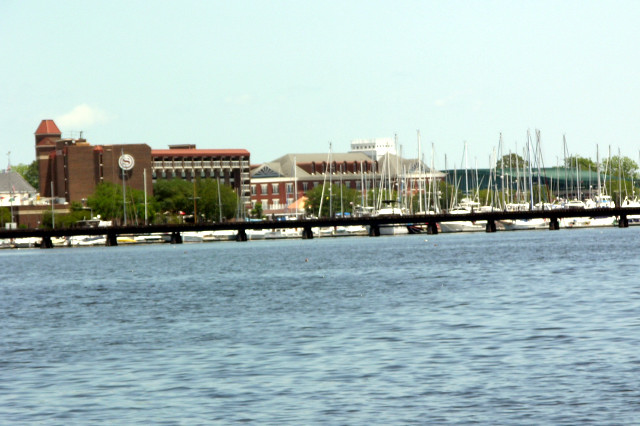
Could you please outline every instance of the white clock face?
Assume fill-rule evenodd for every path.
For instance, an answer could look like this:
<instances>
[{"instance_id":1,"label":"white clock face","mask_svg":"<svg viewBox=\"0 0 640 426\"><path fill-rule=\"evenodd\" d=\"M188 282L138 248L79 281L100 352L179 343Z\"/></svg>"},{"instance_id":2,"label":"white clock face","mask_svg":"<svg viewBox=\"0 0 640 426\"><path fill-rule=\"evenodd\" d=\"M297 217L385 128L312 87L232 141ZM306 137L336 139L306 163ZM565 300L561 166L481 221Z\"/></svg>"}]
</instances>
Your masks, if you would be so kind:
<instances>
[{"instance_id":1,"label":"white clock face","mask_svg":"<svg viewBox=\"0 0 640 426\"><path fill-rule=\"evenodd\" d=\"M129 154L124 154L120 156L118 161L120 168L126 171L131 170L134 166L135 162L133 157Z\"/></svg>"}]
</instances>

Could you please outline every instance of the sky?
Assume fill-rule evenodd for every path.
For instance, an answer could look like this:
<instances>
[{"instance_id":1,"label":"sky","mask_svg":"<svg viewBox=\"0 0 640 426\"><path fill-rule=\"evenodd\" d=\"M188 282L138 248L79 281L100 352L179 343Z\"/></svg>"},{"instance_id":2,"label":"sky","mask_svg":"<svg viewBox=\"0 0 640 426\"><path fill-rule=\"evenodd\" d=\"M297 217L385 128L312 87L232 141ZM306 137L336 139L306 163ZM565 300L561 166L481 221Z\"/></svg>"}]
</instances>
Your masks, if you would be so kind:
<instances>
[{"instance_id":1,"label":"sky","mask_svg":"<svg viewBox=\"0 0 640 426\"><path fill-rule=\"evenodd\" d=\"M270 161L289 153L327 153L331 142L333 152L348 152L352 139L396 137L405 157L417 157L419 129L425 161L440 169L464 166L466 145L468 166L489 167L493 154L523 153L529 131L535 144L538 129L545 167L562 163L565 152L595 159L597 146L601 158L619 153L638 162L640 146L640 1L456 1L405 1L349 0L313 2L272 0L256 1L137 1L133 0L83 1L2 0L0 8L0 168L35 160L34 133L41 119L54 119L65 136L77 136L81 130L91 144L145 143L159 150L171 144L192 143L205 149L247 148L253 164Z\"/></svg>"}]
</instances>

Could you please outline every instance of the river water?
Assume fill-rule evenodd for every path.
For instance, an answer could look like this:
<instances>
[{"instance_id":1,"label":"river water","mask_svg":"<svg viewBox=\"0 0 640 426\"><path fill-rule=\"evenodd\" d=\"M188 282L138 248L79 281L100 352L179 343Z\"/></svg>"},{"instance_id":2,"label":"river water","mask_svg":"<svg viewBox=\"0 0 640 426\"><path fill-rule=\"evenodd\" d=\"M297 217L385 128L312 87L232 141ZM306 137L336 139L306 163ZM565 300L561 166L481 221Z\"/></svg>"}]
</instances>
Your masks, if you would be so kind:
<instances>
[{"instance_id":1,"label":"river water","mask_svg":"<svg viewBox=\"0 0 640 426\"><path fill-rule=\"evenodd\" d=\"M640 424L640 227L572 230L429 235L167 245L7 250L0 250L0 424L127 424L136 423L197 424L248 422L259 424L583 424Z\"/></svg>"}]
</instances>

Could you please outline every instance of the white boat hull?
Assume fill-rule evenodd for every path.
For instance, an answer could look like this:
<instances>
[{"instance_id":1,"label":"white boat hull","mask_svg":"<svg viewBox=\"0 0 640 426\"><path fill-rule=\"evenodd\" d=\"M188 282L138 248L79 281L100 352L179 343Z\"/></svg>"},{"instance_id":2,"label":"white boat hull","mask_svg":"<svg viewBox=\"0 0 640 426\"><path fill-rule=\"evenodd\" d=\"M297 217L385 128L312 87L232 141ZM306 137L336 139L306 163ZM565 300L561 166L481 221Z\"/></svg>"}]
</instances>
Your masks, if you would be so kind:
<instances>
[{"instance_id":1,"label":"white boat hull","mask_svg":"<svg viewBox=\"0 0 640 426\"><path fill-rule=\"evenodd\" d=\"M440 225L441 232L445 233L460 232L479 232L486 231L486 221L471 222L469 221L461 221L459 222L441 222Z\"/></svg>"}]
</instances>

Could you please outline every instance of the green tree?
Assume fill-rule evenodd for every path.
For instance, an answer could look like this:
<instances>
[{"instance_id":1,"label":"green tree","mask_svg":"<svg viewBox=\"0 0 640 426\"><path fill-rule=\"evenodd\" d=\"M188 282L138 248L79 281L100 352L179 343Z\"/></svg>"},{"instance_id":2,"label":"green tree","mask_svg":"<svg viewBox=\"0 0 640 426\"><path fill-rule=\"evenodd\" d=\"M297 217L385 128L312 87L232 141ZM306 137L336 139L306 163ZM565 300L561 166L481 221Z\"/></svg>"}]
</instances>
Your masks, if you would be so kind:
<instances>
[{"instance_id":1,"label":"green tree","mask_svg":"<svg viewBox=\"0 0 640 426\"><path fill-rule=\"evenodd\" d=\"M220 208L222 208L222 217L226 219L234 218L236 212L238 200L236 192L228 185L221 184L219 188L217 180L213 179L202 179L196 182L197 206L196 206L198 216L203 217L209 221L218 221L220 216ZM219 198L222 206L220 207Z\"/></svg>"},{"instance_id":2,"label":"green tree","mask_svg":"<svg viewBox=\"0 0 640 426\"><path fill-rule=\"evenodd\" d=\"M305 204L305 210L308 215L317 215L320 217L327 217L333 214L340 213L342 209L345 213L349 213L353 214L354 207L360 202L361 198L360 192L354 189L334 184L331 188L325 187L324 194L324 200L322 200L322 212L318 213L323 195L322 186L317 186L306 193L308 199ZM332 210L330 214L330 207Z\"/></svg>"},{"instance_id":3,"label":"green tree","mask_svg":"<svg viewBox=\"0 0 640 426\"><path fill-rule=\"evenodd\" d=\"M63 214L55 214L55 228L66 228L75 226L78 221L91 219L91 215L90 210L84 209L80 203L76 202L72 202L71 204L69 213ZM51 211L46 211L43 215L43 219L41 225L42 228L51 228L53 221Z\"/></svg>"},{"instance_id":4,"label":"green tree","mask_svg":"<svg viewBox=\"0 0 640 426\"><path fill-rule=\"evenodd\" d=\"M11 217L10 208L8 207L0 207L0 224L4 229L5 223L11 222Z\"/></svg>"},{"instance_id":5,"label":"green tree","mask_svg":"<svg viewBox=\"0 0 640 426\"><path fill-rule=\"evenodd\" d=\"M578 156L570 156L565 159L565 167L571 170L575 170L576 164L580 170L586 170L597 171L597 163L589 158Z\"/></svg>"},{"instance_id":6,"label":"green tree","mask_svg":"<svg viewBox=\"0 0 640 426\"><path fill-rule=\"evenodd\" d=\"M220 217L220 201L222 205L222 218L229 219L235 216L238 199L237 195L231 186L221 184L218 195L218 182L214 179L198 179L195 183L178 179L171 180L159 180L154 186L154 197L160 211L167 216L174 217L183 212L188 215L195 215L208 221L218 221Z\"/></svg>"},{"instance_id":7,"label":"green tree","mask_svg":"<svg viewBox=\"0 0 640 426\"><path fill-rule=\"evenodd\" d=\"M28 165L20 164L12 166L13 170L20 174L29 184L37 190L39 189L39 175L37 159Z\"/></svg>"},{"instance_id":8,"label":"green tree","mask_svg":"<svg viewBox=\"0 0 640 426\"><path fill-rule=\"evenodd\" d=\"M505 155L498 161L496 166L499 170L503 168L506 169L514 169L519 168L520 170L523 166L527 167L527 162L519 155L514 153Z\"/></svg>"},{"instance_id":9,"label":"green tree","mask_svg":"<svg viewBox=\"0 0 640 426\"><path fill-rule=\"evenodd\" d=\"M604 160L601 170L604 174L605 171L612 179L618 179L619 176L623 179L637 179L638 167L637 163L628 157L624 156L614 156L609 159L608 158Z\"/></svg>"},{"instance_id":10,"label":"green tree","mask_svg":"<svg viewBox=\"0 0 640 426\"><path fill-rule=\"evenodd\" d=\"M262 203L258 202L257 202L254 207L251 211L251 215L253 218L260 219L263 217L263 210Z\"/></svg>"},{"instance_id":11,"label":"green tree","mask_svg":"<svg viewBox=\"0 0 640 426\"><path fill-rule=\"evenodd\" d=\"M159 210L164 213L176 214L181 211L186 213L193 212L193 184L187 181L179 179L172 179L168 180L158 180L154 186L154 197L157 201Z\"/></svg>"},{"instance_id":12,"label":"green tree","mask_svg":"<svg viewBox=\"0 0 640 426\"><path fill-rule=\"evenodd\" d=\"M94 194L87 199L87 204L93 211L94 215L100 215L103 220L113 220L122 224L124 218L122 186L111 183L105 182L96 186ZM128 223L142 223L144 220L144 192L130 188L126 188L126 199L127 217ZM157 207L153 200L147 206L148 213L149 217L153 217Z\"/></svg>"}]
</instances>

